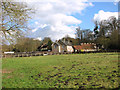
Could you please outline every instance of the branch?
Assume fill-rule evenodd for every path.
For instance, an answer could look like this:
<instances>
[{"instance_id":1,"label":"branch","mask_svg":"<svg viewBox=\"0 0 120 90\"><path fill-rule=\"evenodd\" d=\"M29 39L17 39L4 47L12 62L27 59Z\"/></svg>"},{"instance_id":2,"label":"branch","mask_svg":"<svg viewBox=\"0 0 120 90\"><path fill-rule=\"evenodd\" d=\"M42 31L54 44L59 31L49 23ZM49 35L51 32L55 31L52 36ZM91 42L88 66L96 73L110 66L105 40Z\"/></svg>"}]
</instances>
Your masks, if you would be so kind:
<instances>
[{"instance_id":1,"label":"branch","mask_svg":"<svg viewBox=\"0 0 120 90\"><path fill-rule=\"evenodd\" d=\"M1 31L5 31L3 32L8 31L10 30L15 31L15 30L11 29L14 27L18 25L17 23L16 25L14 25L8 29L6 30L2 30L4 29L0 30ZM3 28L3 27L2 26L2 28Z\"/></svg>"}]
</instances>

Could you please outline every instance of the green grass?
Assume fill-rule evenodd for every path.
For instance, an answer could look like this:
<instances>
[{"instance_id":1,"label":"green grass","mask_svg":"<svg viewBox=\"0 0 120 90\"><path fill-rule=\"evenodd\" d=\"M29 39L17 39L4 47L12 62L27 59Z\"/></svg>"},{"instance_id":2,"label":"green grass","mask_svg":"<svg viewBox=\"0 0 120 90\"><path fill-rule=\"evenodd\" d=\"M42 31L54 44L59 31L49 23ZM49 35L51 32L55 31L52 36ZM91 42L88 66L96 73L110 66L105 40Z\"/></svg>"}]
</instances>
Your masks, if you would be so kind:
<instances>
[{"instance_id":1,"label":"green grass","mask_svg":"<svg viewBox=\"0 0 120 90\"><path fill-rule=\"evenodd\" d=\"M42 56L30 57L10 58L4 58L2 61L2 67L4 72L3 75L2 87L7 88L56 88L54 87L59 88L116 88L119 86L118 83L118 79L120 76L119 74L118 76L118 54L116 53L98 53L94 54L90 53L91 54L81 54L61 55Z\"/></svg>"}]
</instances>

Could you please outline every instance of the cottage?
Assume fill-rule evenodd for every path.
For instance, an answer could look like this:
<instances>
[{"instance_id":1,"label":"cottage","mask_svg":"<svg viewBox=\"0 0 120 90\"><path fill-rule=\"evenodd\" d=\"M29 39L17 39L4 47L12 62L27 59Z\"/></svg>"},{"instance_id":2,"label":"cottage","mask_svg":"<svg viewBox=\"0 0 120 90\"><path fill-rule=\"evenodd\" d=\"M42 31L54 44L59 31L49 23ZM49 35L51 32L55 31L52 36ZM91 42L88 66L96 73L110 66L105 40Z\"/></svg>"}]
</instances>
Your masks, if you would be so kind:
<instances>
[{"instance_id":1,"label":"cottage","mask_svg":"<svg viewBox=\"0 0 120 90\"><path fill-rule=\"evenodd\" d=\"M93 51L97 51L97 49L96 44L92 43L81 43L81 45L76 45L72 47L74 47L74 51L77 52L82 52L82 51L86 52Z\"/></svg>"},{"instance_id":2,"label":"cottage","mask_svg":"<svg viewBox=\"0 0 120 90\"><path fill-rule=\"evenodd\" d=\"M72 46L72 44L69 40L65 39L63 40L59 40L52 44L52 51L55 53L59 53L70 52L74 52L74 50Z\"/></svg>"},{"instance_id":3,"label":"cottage","mask_svg":"<svg viewBox=\"0 0 120 90\"><path fill-rule=\"evenodd\" d=\"M44 44L38 47L39 52L40 51L48 51L48 45L46 44Z\"/></svg>"}]
</instances>

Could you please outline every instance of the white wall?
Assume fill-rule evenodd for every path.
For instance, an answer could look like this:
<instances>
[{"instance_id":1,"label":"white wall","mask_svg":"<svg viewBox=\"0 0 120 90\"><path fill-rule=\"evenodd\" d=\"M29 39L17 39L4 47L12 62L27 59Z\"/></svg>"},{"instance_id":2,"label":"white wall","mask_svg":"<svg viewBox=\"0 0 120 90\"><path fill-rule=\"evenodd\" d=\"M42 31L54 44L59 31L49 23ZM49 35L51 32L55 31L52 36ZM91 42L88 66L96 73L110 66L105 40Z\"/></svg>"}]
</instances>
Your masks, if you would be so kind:
<instances>
[{"instance_id":1,"label":"white wall","mask_svg":"<svg viewBox=\"0 0 120 90\"><path fill-rule=\"evenodd\" d=\"M58 46L59 48L59 52L61 52L61 50L60 46Z\"/></svg>"},{"instance_id":2,"label":"white wall","mask_svg":"<svg viewBox=\"0 0 120 90\"><path fill-rule=\"evenodd\" d=\"M81 50L88 51L97 51L97 49L83 49Z\"/></svg>"},{"instance_id":3,"label":"white wall","mask_svg":"<svg viewBox=\"0 0 120 90\"><path fill-rule=\"evenodd\" d=\"M4 52L4 54L13 54L15 52Z\"/></svg>"},{"instance_id":4,"label":"white wall","mask_svg":"<svg viewBox=\"0 0 120 90\"><path fill-rule=\"evenodd\" d=\"M74 52L74 50L72 46L67 46L67 52Z\"/></svg>"}]
</instances>

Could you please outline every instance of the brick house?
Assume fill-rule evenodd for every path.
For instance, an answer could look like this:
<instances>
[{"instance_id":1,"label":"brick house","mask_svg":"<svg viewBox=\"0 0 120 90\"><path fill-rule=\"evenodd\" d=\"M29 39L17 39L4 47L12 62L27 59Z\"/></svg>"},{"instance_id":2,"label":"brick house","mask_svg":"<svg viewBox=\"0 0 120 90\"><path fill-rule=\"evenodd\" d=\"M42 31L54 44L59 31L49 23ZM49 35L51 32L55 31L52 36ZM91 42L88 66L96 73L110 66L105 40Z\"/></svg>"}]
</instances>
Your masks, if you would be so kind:
<instances>
[{"instance_id":1,"label":"brick house","mask_svg":"<svg viewBox=\"0 0 120 90\"><path fill-rule=\"evenodd\" d=\"M74 52L74 48L73 50L72 44L69 40L65 39L63 40L59 40L53 43L52 46L52 52L57 53L71 52Z\"/></svg>"}]
</instances>

